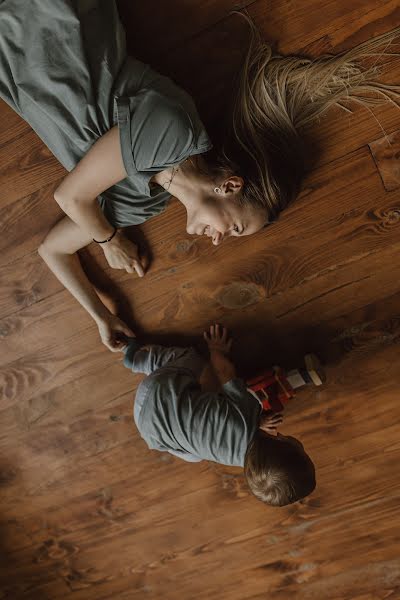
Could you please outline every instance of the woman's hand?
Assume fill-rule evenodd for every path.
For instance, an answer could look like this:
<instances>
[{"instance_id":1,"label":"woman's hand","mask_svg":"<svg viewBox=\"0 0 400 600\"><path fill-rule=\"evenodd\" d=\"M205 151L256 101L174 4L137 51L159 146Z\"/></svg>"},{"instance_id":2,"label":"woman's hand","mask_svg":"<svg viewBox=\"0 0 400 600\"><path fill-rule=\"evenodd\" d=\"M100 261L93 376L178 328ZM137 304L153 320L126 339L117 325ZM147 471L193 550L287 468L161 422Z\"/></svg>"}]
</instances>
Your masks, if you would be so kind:
<instances>
[{"instance_id":1,"label":"woman's hand","mask_svg":"<svg viewBox=\"0 0 400 600\"><path fill-rule=\"evenodd\" d=\"M136 271L139 277L143 277L145 271L143 262L139 256L138 248L134 243L127 239L121 231L118 231L110 242L101 245L108 263L112 268L119 269L124 269L129 273Z\"/></svg>"},{"instance_id":2,"label":"woman's hand","mask_svg":"<svg viewBox=\"0 0 400 600\"><path fill-rule=\"evenodd\" d=\"M97 323L102 342L107 348L113 352L123 351L127 344L126 338L135 336L134 332L120 319L116 316L111 314Z\"/></svg>"}]
</instances>

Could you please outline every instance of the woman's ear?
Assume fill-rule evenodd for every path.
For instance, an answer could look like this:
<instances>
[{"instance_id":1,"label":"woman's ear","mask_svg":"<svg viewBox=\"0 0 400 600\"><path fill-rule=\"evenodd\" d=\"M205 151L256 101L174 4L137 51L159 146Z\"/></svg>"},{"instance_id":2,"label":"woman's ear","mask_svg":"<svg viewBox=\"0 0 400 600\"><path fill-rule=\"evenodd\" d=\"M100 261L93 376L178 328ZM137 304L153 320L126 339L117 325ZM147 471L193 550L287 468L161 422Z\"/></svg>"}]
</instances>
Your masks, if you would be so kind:
<instances>
[{"instance_id":1,"label":"woman's ear","mask_svg":"<svg viewBox=\"0 0 400 600\"><path fill-rule=\"evenodd\" d=\"M239 193L242 189L244 184L244 180L240 176L232 175L227 178L221 186L222 189L224 193Z\"/></svg>"}]
</instances>

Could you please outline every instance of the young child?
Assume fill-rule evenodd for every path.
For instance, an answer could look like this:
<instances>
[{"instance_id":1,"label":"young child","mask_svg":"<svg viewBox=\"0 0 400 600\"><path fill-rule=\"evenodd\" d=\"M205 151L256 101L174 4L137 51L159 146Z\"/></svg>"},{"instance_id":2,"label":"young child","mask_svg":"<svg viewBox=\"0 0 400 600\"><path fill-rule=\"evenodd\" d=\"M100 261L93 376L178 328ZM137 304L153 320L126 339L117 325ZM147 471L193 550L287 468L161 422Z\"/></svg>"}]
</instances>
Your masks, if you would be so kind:
<instances>
[{"instance_id":1,"label":"young child","mask_svg":"<svg viewBox=\"0 0 400 600\"><path fill-rule=\"evenodd\" d=\"M225 327L213 324L205 335L210 354L210 365L198 354L193 348L168 348L156 345L142 346L136 338L130 338L125 350L124 365L132 371L145 373L147 377L141 382L137 390L134 408L134 419L140 433L150 449L166 451L187 461L211 460L226 465L242 466L250 489L256 497L270 505L283 506L294 502L310 494L315 487L315 470L311 460L298 440L277 433L277 427L282 421L282 415L262 413L261 403L247 390L245 382L236 376L235 368L229 357L232 341ZM221 388L216 392L203 391L201 386L205 373L211 367Z\"/></svg>"}]
</instances>

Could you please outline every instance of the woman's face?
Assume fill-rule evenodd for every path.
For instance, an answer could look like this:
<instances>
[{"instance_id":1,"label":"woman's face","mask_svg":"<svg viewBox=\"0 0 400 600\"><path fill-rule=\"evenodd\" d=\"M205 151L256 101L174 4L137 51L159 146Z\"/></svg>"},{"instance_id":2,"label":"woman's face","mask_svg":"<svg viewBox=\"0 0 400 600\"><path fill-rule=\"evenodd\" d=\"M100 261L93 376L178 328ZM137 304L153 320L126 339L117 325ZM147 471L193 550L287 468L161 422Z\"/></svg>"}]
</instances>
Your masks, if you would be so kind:
<instances>
[{"instance_id":1,"label":"woman's face","mask_svg":"<svg viewBox=\"0 0 400 600\"><path fill-rule=\"evenodd\" d=\"M228 237L239 237L253 234L261 229L266 225L267 219L266 214L264 210L248 206L242 206L228 197L214 197L205 199L186 207L187 213L187 233L194 235L205 235L211 238L214 245L218 245Z\"/></svg>"}]
</instances>

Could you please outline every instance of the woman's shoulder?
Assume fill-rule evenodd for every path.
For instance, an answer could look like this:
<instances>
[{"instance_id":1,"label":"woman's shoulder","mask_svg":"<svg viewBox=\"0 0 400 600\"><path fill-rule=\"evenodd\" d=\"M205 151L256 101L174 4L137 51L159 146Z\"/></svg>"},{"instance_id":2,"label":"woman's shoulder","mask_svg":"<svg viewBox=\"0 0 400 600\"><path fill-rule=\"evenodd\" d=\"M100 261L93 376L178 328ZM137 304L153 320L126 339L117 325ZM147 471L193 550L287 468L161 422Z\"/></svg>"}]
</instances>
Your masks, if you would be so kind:
<instances>
[{"instance_id":1,"label":"woman's shoulder","mask_svg":"<svg viewBox=\"0 0 400 600\"><path fill-rule=\"evenodd\" d=\"M204 126L201 121L194 106L190 106L190 102L186 103L182 101L182 97L174 97L155 89L147 89L140 92L138 100L137 112L131 122L132 143L140 143L142 151L147 150L140 155L148 167L163 167L178 162L192 153L197 153L207 150L210 146L210 141Z\"/></svg>"},{"instance_id":2,"label":"woman's shoulder","mask_svg":"<svg viewBox=\"0 0 400 600\"><path fill-rule=\"evenodd\" d=\"M191 96L169 78L160 75L148 68L141 79L140 88L132 94L127 94L122 98L117 98L117 104L121 111L118 119L120 127L129 126L130 145L137 171L165 168L170 165L181 161L189 155L207 151L212 146L209 137L197 111L196 106Z\"/></svg>"}]
</instances>

